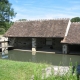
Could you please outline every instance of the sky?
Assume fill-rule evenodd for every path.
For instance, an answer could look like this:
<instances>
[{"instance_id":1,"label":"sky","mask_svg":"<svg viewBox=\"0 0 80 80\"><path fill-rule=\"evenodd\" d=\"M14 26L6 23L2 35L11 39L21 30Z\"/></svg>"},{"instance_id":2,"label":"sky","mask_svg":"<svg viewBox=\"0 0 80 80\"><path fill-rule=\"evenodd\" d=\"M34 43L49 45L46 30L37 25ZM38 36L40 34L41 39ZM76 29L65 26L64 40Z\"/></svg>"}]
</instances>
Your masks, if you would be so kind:
<instances>
[{"instance_id":1,"label":"sky","mask_svg":"<svg viewBox=\"0 0 80 80\"><path fill-rule=\"evenodd\" d=\"M10 3L12 3L12 7L16 13L17 13L15 18L13 18L13 22L14 21L21 19L33 20L48 19L54 19L63 18L67 18L80 17L80 0L9 0Z\"/></svg>"}]
</instances>

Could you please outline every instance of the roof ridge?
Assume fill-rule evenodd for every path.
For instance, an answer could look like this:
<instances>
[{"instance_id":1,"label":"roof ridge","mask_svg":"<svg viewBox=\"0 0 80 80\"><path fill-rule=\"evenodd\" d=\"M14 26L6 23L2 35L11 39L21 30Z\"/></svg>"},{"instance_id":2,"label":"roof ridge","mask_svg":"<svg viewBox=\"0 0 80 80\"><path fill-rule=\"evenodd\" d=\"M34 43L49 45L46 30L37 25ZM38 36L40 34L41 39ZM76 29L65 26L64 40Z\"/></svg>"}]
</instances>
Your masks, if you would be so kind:
<instances>
[{"instance_id":1,"label":"roof ridge","mask_svg":"<svg viewBox=\"0 0 80 80\"><path fill-rule=\"evenodd\" d=\"M17 20L14 22L28 22L28 20L26 21L21 21Z\"/></svg>"},{"instance_id":2,"label":"roof ridge","mask_svg":"<svg viewBox=\"0 0 80 80\"><path fill-rule=\"evenodd\" d=\"M79 23L80 23L80 22L71 22L73 23L77 23L75 24Z\"/></svg>"},{"instance_id":3,"label":"roof ridge","mask_svg":"<svg viewBox=\"0 0 80 80\"><path fill-rule=\"evenodd\" d=\"M56 18L53 20L67 20L71 18L69 18Z\"/></svg>"},{"instance_id":4,"label":"roof ridge","mask_svg":"<svg viewBox=\"0 0 80 80\"><path fill-rule=\"evenodd\" d=\"M25 22L36 21L44 21L55 20L68 20L70 18L56 18L52 19L41 19L31 20L21 21L17 20L14 22Z\"/></svg>"}]
</instances>

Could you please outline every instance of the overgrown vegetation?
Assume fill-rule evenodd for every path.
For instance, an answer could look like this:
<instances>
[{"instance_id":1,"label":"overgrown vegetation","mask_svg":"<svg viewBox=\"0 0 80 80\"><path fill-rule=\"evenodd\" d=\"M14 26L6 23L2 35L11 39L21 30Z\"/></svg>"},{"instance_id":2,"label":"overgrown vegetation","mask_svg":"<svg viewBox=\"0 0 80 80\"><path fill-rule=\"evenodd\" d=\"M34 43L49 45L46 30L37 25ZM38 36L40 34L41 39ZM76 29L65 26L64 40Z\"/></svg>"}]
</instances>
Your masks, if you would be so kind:
<instances>
[{"instance_id":1,"label":"overgrown vegetation","mask_svg":"<svg viewBox=\"0 0 80 80\"><path fill-rule=\"evenodd\" d=\"M49 65L42 63L44 64L38 63L24 62L20 62L14 61L4 60L0 59L0 80L77 80L76 75L73 76L71 73L72 72L67 72L69 73L61 76L57 75L54 75L54 73L52 70L52 74L48 77L46 79L45 75L43 79L42 76L43 71L42 70L49 66Z\"/></svg>"}]
</instances>

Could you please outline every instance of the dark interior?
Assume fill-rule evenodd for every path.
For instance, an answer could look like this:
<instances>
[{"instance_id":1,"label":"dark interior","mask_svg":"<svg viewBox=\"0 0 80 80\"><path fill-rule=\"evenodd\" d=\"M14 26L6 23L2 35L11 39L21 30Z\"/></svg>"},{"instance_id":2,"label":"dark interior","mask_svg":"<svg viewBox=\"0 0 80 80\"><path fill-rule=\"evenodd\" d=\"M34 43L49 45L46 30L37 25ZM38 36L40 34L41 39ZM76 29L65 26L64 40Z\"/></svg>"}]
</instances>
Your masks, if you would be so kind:
<instances>
[{"instance_id":1,"label":"dark interior","mask_svg":"<svg viewBox=\"0 0 80 80\"><path fill-rule=\"evenodd\" d=\"M69 51L72 52L80 52L80 45L68 45L69 47Z\"/></svg>"}]
</instances>

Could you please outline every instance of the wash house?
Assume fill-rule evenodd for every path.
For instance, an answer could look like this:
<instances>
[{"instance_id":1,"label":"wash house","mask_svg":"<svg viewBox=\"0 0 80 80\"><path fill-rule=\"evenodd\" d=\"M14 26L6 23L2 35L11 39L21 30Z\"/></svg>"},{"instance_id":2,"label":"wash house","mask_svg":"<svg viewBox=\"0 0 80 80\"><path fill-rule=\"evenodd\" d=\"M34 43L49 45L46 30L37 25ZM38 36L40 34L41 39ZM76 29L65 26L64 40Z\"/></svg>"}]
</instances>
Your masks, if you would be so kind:
<instances>
[{"instance_id":1,"label":"wash house","mask_svg":"<svg viewBox=\"0 0 80 80\"><path fill-rule=\"evenodd\" d=\"M64 53L69 53L69 51L74 51L75 46L75 44L77 48L79 48L80 40L79 36L80 36L79 32L78 31L80 30L79 26L80 28L80 23L71 23L69 19L57 19L53 20L43 20L27 21L18 21L14 22L14 23L10 28L4 35L6 37L8 37L9 41L9 45L15 46L13 47L16 49L26 49L26 50L28 49L33 51L44 50L62 51Z\"/></svg>"},{"instance_id":2,"label":"wash house","mask_svg":"<svg viewBox=\"0 0 80 80\"><path fill-rule=\"evenodd\" d=\"M20 49L31 49L32 51L41 50L39 49L45 50L43 49L49 50L47 49L57 50L55 51L60 50L61 52L62 48L62 45L61 40L63 40L65 35L66 30L69 24L69 19L58 19L54 20L44 20L28 21L16 21L4 35L4 36L9 38L9 44L13 46L15 47L13 48Z\"/></svg>"},{"instance_id":3,"label":"wash house","mask_svg":"<svg viewBox=\"0 0 80 80\"><path fill-rule=\"evenodd\" d=\"M71 53L72 52L73 53L75 52L78 53L76 52L80 53L80 22L73 22L72 24L71 22L70 28L69 28L67 36L65 37L64 38L64 39L60 42L64 44L64 48L65 46L67 51L66 53Z\"/></svg>"}]
</instances>

